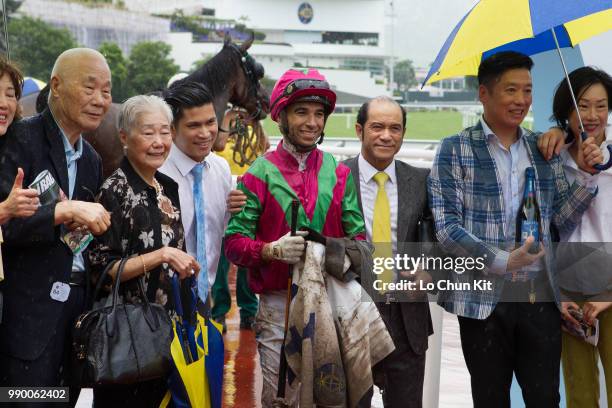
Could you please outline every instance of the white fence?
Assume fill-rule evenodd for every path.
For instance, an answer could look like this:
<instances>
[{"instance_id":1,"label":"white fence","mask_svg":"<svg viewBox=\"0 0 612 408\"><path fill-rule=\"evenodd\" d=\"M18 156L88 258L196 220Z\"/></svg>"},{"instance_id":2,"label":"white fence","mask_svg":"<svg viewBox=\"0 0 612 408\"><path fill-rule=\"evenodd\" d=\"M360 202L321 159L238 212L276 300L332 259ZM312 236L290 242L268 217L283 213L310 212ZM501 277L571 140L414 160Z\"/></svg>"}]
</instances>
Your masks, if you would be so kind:
<instances>
[{"instance_id":1,"label":"white fence","mask_svg":"<svg viewBox=\"0 0 612 408\"><path fill-rule=\"evenodd\" d=\"M481 116L483 112L482 105L477 107L471 107L464 109L458 109L462 115L462 128L470 127L475 125L479 121ZM532 111L526 116L522 125L523 126L529 129L533 129L533 123L534 121Z\"/></svg>"},{"instance_id":2,"label":"white fence","mask_svg":"<svg viewBox=\"0 0 612 408\"><path fill-rule=\"evenodd\" d=\"M416 167L431 168L435 152L434 150L408 148L400 150L396 156L396 158ZM360 151L360 147L349 146L341 147L322 144L319 148L322 150L332 154L339 160L343 160L357 155Z\"/></svg>"},{"instance_id":3,"label":"white fence","mask_svg":"<svg viewBox=\"0 0 612 408\"><path fill-rule=\"evenodd\" d=\"M427 111L452 110L461 111L467 109L473 109L480 108L482 111L482 105L477 102L451 102L447 103L429 102L412 102L403 104L401 105L408 111ZM357 112L361 104L336 104L334 113L346 113Z\"/></svg>"},{"instance_id":4,"label":"white fence","mask_svg":"<svg viewBox=\"0 0 612 408\"><path fill-rule=\"evenodd\" d=\"M416 167L431 168L432 164L438 142L425 140L405 140L403 146L396 156L396 158ZM324 151L330 153L335 156L337 160L344 160L348 158L353 157L360 153L361 147L359 139L337 138L329 138L325 137L325 142L318 147ZM272 137L270 140L271 146L271 150L275 149L280 137Z\"/></svg>"},{"instance_id":5,"label":"white fence","mask_svg":"<svg viewBox=\"0 0 612 408\"><path fill-rule=\"evenodd\" d=\"M462 128L470 127L475 125L482 115L483 109L481 103L470 102L460 103L462 102L442 103L421 102L417 103L401 104L408 112L421 111L456 111L462 114ZM358 110L361 105L357 104L337 104L335 111L335 115L346 115L347 127L349 127L352 114L356 115ZM532 129L533 125L533 115L531 109L529 114L525 119L524 127Z\"/></svg>"}]
</instances>

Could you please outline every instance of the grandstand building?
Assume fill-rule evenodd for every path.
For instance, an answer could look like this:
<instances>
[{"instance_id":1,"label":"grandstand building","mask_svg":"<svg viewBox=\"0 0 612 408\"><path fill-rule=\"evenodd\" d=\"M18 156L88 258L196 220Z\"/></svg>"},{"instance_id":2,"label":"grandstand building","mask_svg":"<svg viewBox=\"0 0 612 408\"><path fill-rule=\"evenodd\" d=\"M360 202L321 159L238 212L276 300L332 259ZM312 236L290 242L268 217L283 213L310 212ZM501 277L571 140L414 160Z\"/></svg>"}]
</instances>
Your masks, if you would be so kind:
<instances>
[{"instance_id":1,"label":"grandstand building","mask_svg":"<svg viewBox=\"0 0 612 408\"><path fill-rule=\"evenodd\" d=\"M119 0L86 4L75 1L47 0L24 0L18 13L43 20L55 26L69 29L79 44L96 49L103 42L116 42L127 56L134 45L141 41L164 41L172 46L172 56L182 71L191 71L195 62L214 55L222 48L224 34L228 33L238 41L246 39L244 27L257 32L257 41L249 51L265 68L267 77L275 81L289 67L315 67L325 75L344 103L359 103L367 98L389 93L385 73L390 51L388 11L385 0ZM202 29L197 33L171 22L170 16L177 11L188 17L197 16L197 20Z\"/></svg>"},{"instance_id":2,"label":"grandstand building","mask_svg":"<svg viewBox=\"0 0 612 408\"><path fill-rule=\"evenodd\" d=\"M316 67L329 79L333 87L349 100L353 101L388 93L385 77L385 65L389 58L389 43L387 39L387 12L384 0L211 0L204 2L201 13L211 21L210 29L215 33L207 38L195 38L190 32L171 32L167 38L173 47L172 55L183 71L191 69L193 62L217 52L222 45L219 40L225 32L233 33L227 22L232 21L243 24L265 36L249 50L266 67L266 76L276 80L288 67ZM127 8L140 0L126 0ZM185 4L194 2L186 0Z\"/></svg>"},{"instance_id":3,"label":"grandstand building","mask_svg":"<svg viewBox=\"0 0 612 408\"><path fill-rule=\"evenodd\" d=\"M102 5L95 7L88 6L74 2L47 0L24 0L17 13L34 18L38 18L54 26L69 29L78 43L91 48L97 48L104 42L116 42L125 55L129 55L132 47L137 43L143 41L167 41L167 37L170 31L170 23L168 19L155 17L148 14L119 9L111 5L106 6Z\"/></svg>"}]
</instances>

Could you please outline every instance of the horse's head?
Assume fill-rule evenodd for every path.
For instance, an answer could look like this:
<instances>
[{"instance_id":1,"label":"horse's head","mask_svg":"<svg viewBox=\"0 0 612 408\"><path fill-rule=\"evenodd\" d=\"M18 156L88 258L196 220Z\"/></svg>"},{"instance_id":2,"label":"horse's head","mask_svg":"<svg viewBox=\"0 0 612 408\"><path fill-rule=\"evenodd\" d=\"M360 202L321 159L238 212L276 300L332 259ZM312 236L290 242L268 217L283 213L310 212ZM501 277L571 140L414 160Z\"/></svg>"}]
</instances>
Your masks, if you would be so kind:
<instances>
[{"instance_id":1,"label":"horse's head","mask_svg":"<svg viewBox=\"0 0 612 408\"><path fill-rule=\"evenodd\" d=\"M254 40L254 36L252 33L250 38L239 46L231 41L232 38L226 37L223 49L227 49L231 51L234 56L235 63L239 65L240 69L238 70L241 74L234 87L234 91L230 96L230 102L247 110L253 119L263 120L269 111L269 97L265 88L261 85L260 81L264 76L264 67L258 62L247 52Z\"/></svg>"}]
</instances>

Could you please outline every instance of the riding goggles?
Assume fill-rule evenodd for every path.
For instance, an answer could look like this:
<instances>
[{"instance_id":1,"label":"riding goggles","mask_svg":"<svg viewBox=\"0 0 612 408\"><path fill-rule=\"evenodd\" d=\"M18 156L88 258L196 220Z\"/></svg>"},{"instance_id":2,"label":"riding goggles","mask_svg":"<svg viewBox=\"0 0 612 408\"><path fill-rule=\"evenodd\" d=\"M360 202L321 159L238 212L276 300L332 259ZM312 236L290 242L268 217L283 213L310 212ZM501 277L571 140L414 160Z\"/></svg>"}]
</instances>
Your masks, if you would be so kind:
<instances>
[{"instance_id":1,"label":"riding goggles","mask_svg":"<svg viewBox=\"0 0 612 408\"><path fill-rule=\"evenodd\" d=\"M290 83L284 90L282 95L275 100L271 107L272 108L280 101L284 98L288 98L296 92L301 91L307 89L322 89L329 90L330 88L329 83L326 81L310 79L299 79ZM320 101L328 105L329 105L329 101L325 98L319 97Z\"/></svg>"}]
</instances>

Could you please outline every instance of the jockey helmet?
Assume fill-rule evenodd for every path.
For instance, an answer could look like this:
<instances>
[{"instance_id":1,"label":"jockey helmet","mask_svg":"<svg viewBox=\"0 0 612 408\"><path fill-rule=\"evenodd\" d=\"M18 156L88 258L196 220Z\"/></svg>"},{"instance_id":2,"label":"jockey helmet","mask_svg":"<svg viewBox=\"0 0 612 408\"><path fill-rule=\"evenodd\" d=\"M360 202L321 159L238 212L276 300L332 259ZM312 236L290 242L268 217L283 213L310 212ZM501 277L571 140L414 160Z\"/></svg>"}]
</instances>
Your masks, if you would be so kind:
<instances>
[{"instance_id":1,"label":"jockey helmet","mask_svg":"<svg viewBox=\"0 0 612 408\"><path fill-rule=\"evenodd\" d=\"M317 102L324 105L326 118L335 109L336 94L330 87L324 76L315 69L300 70L296 69L290 69L284 73L275 85L271 95L270 102L271 118L278 123L278 118L281 111L291 104L298 101Z\"/></svg>"}]
</instances>

